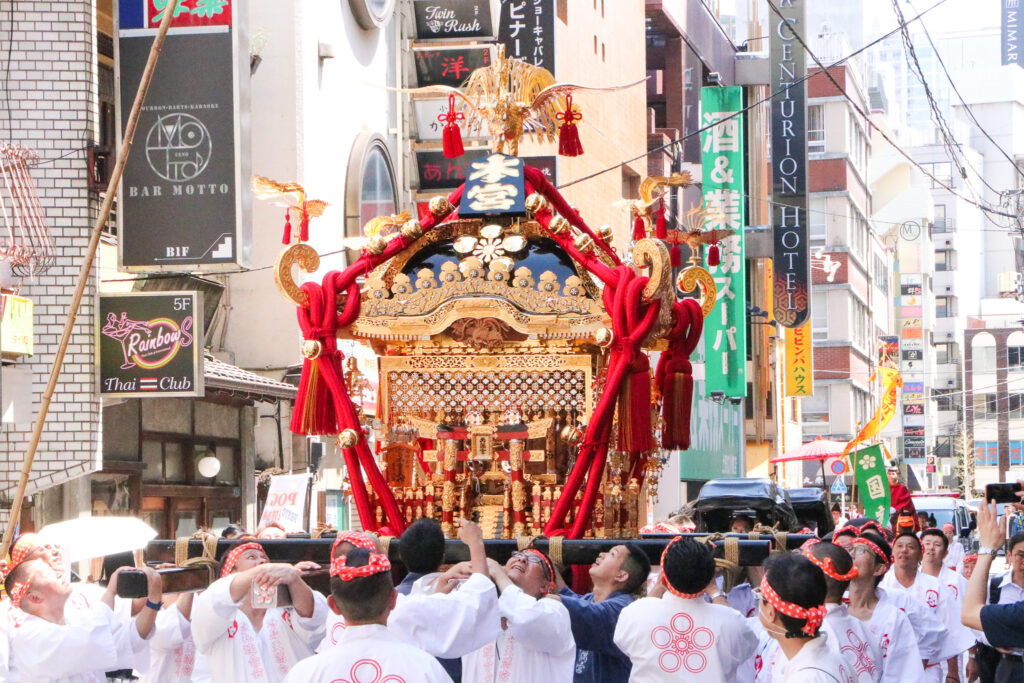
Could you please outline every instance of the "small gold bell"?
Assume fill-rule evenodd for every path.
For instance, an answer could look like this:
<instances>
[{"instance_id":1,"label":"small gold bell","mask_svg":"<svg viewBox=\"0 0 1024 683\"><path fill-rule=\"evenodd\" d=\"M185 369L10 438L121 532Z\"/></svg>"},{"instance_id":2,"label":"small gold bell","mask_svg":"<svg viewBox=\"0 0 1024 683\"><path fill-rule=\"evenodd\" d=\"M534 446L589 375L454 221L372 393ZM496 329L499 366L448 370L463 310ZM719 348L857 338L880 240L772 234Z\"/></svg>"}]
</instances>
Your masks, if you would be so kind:
<instances>
[{"instance_id":1,"label":"small gold bell","mask_svg":"<svg viewBox=\"0 0 1024 683\"><path fill-rule=\"evenodd\" d=\"M544 210L547 206L547 200L540 193L533 193L528 196L525 203L526 207L530 212L535 214Z\"/></svg>"},{"instance_id":2,"label":"small gold bell","mask_svg":"<svg viewBox=\"0 0 1024 683\"><path fill-rule=\"evenodd\" d=\"M321 342L317 340L305 340L302 345L301 350L302 356L310 360L313 360L321 354L323 347Z\"/></svg>"},{"instance_id":3,"label":"small gold bell","mask_svg":"<svg viewBox=\"0 0 1024 683\"><path fill-rule=\"evenodd\" d=\"M568 220L561 216L556 216L549 222L549 230L554 234L559 235L564 233L571 228Z\"/></svg>"},{"instance_id":4,"label":"small gold bell","mask_svg":"<svg viewBox=\"0 0 1024 683\"><path fill-rule=\"evenodd\" d=\"M359 439L359 434L355 429L349 428L344 430L339 434L338 441L340 448L351 448L355 447Z\"/></svg>"},{"instance_id":5,"label":"small gold bell","mask_svg":"<svg viewBox=\"0 0 1024 683\"><path fill-rule=\"evenodd\" d=\"M412 240L418 239L422 234L422 228L418 220L412 219L403 224L401 231L401 234L406 238Z\"/></svg>"},{"instance_id":6,"label":"small gold bell","mask_svg":"<svg viewBox=\"0 0 1024 683\"><path fill-rule=\"evenodd\" d=\"M445 197L439 196L431 199L429 203L429 210L434 217L440 218L448 215L454 208L450 201Z\"/></svg>"},{"instance_id":7,"label":"small gold bell","mask_svg":"<svg viewBox=\"0 0 1024 683\"><path fill-rule=\"evenodd\" d=\"M598 345L603 348L608 348L614 343L614 334L609 328L600 328L595 334L595 339Z\"/></svg>"},{"instance_id":8,"label":"small gold bell","mask_svg":"<svg viewBox=\"0 0 1024 683\"><path fill-rule=\"evenodd\" d=\"M367 246L367 251L375 255L380 255L385 249L387 245L387 241L383 235L377 234L371 237L370 236Z\"/></svg>"}]
</instances>

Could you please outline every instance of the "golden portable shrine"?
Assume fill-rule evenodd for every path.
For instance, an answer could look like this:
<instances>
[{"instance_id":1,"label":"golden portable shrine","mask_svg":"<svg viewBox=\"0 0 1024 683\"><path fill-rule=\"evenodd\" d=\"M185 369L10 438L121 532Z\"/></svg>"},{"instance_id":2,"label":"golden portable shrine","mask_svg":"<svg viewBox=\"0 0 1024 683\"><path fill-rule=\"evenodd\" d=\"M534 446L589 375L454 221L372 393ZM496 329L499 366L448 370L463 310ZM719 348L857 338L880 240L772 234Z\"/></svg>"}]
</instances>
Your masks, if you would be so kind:
<instances>
[{"instance_id":1,"label":"golden portable shrine","mask_svg":"<svg viewBox=\"0 0 1024 683\"><path fill-rule=\"evenodd\" d=\"M500 151L516 151L524 134L553 140L557 130L561 154L574 155L582 151L575 127L582 115L570 102L576 85L555 83L549 72L500 54L491 66L475 71L463 89L428 88L450 97L444 136L445 154L462 153L460 125L490 132L495 153L471 165L464 184L447 196L431 199L428 213L415 220L406 214L376 218L365 225L365 249L346 270L329 272L320 282L295 283L293 267L312 273L320 266L317 252L305 243L310 219L322 213L324 204L307 200L300 186L254 178L258 196L290 198L283 250L274 269L278 287L297 307L305 359L291 429L299 434L338 434L354 504L365 528L396 536L418 516L437 517L450 538L459 516L477 520L491 539L543 534L574 539L636 537L643 522L646 496L654 495L665 449L687 449L693 384L689 359L715 298L714 281L700 265L700 244L716 242L722 235L705 236L698 225L683 237L697 256L672 282L678 244L668 247L662 216L652 210L663 188L689 185L689 175L644 179L639 199L630 203L635 220L632 249L622 256L613 247L610 227L594 232L539 171ZM352 377L338 348L338 339L354 339L371 347L378 358L380 388L374 454L368 442L369 422L350 397ZM700 297L677 300L676 285L683 291L699 290ZM660 352L654 373L648 353Z\"/></svg>"}]
</instances>

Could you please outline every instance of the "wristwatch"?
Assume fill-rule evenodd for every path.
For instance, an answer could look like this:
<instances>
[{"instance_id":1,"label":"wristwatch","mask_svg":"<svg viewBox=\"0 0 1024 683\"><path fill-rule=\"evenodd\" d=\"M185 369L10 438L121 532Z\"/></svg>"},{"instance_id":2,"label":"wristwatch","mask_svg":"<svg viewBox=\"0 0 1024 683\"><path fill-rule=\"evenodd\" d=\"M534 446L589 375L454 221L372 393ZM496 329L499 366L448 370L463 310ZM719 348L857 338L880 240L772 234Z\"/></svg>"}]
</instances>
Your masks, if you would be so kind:
<instances>
[{"instance_id":1,"label":"wristwatch","mask_svg":"<svg viewBox=\"0 0 1024 683\"><path fill-rule=\"evenodd\" d=\"M979 555L995 555L997 550L984 546L979 546L977 553Z\"/></svg>"}]
</instances>

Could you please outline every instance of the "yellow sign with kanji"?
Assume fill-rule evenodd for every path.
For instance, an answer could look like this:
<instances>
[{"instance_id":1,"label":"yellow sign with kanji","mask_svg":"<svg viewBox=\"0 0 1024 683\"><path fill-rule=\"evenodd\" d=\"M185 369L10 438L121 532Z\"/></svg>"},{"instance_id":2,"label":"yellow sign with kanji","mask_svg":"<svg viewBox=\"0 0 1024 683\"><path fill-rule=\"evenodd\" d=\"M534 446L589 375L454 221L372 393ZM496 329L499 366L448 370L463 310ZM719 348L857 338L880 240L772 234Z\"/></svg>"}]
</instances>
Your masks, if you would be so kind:
<instances>
[{"instance_id":1,"label":"yellow sign with kanji","mask_svg":"<svg viewBox=\"0 0 1024 683\"><path fill-rule=\"evenodd\" d=\"M786 367L786 396L811 396L813 392L813 351L811 343L811 322L809 320L799 327L787 329L785 333Z\"/></svg>"},{"instance_id":2,"label":"yellow sign with kanji","mask_svg":"<svg viewBox=\"0 0 1024 683\"><path fill-rule=\"evenodd\" d=\"M10 294L3 294L0 298L0 348L3 354L16 356L33 354L33 301L27 298Z\"/></svg>"}]
</instances>

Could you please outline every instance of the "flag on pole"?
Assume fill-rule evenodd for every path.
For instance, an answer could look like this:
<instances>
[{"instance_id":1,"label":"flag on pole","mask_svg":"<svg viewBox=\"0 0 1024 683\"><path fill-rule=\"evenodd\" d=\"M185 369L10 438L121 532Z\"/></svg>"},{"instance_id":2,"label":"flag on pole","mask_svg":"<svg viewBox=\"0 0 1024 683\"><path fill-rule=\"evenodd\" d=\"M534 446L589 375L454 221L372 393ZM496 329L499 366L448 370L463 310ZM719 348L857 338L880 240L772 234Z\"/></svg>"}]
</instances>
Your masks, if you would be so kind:
<instances>
[{"instance_id":1,"label":"flag on pole","mask_svg":"<svg viewBox=\"0 0 1024 683\"><path fill-rule=\"evenodd\" d=\"M865 516L873 518L884 526L888 525L891 497L885 464L880 444L858 450L852 457L856 483L860 490Z\"/></svg>"},{"instance_id":2,"label":"flag on pole","mask_svg":"<svg viewBox=\"0 0 1024 683\"><path fill-rule=\"evenodd\" d=\"M846 446L839 458L843 461L857 445L875 436L885 427L895 414L898 402L897 397L897 389L902 386L902 377L896 368L882 367L879 371L882 375L883 385L885 389L882 402L874 416Z\"/></svg>"}]
</instances>

